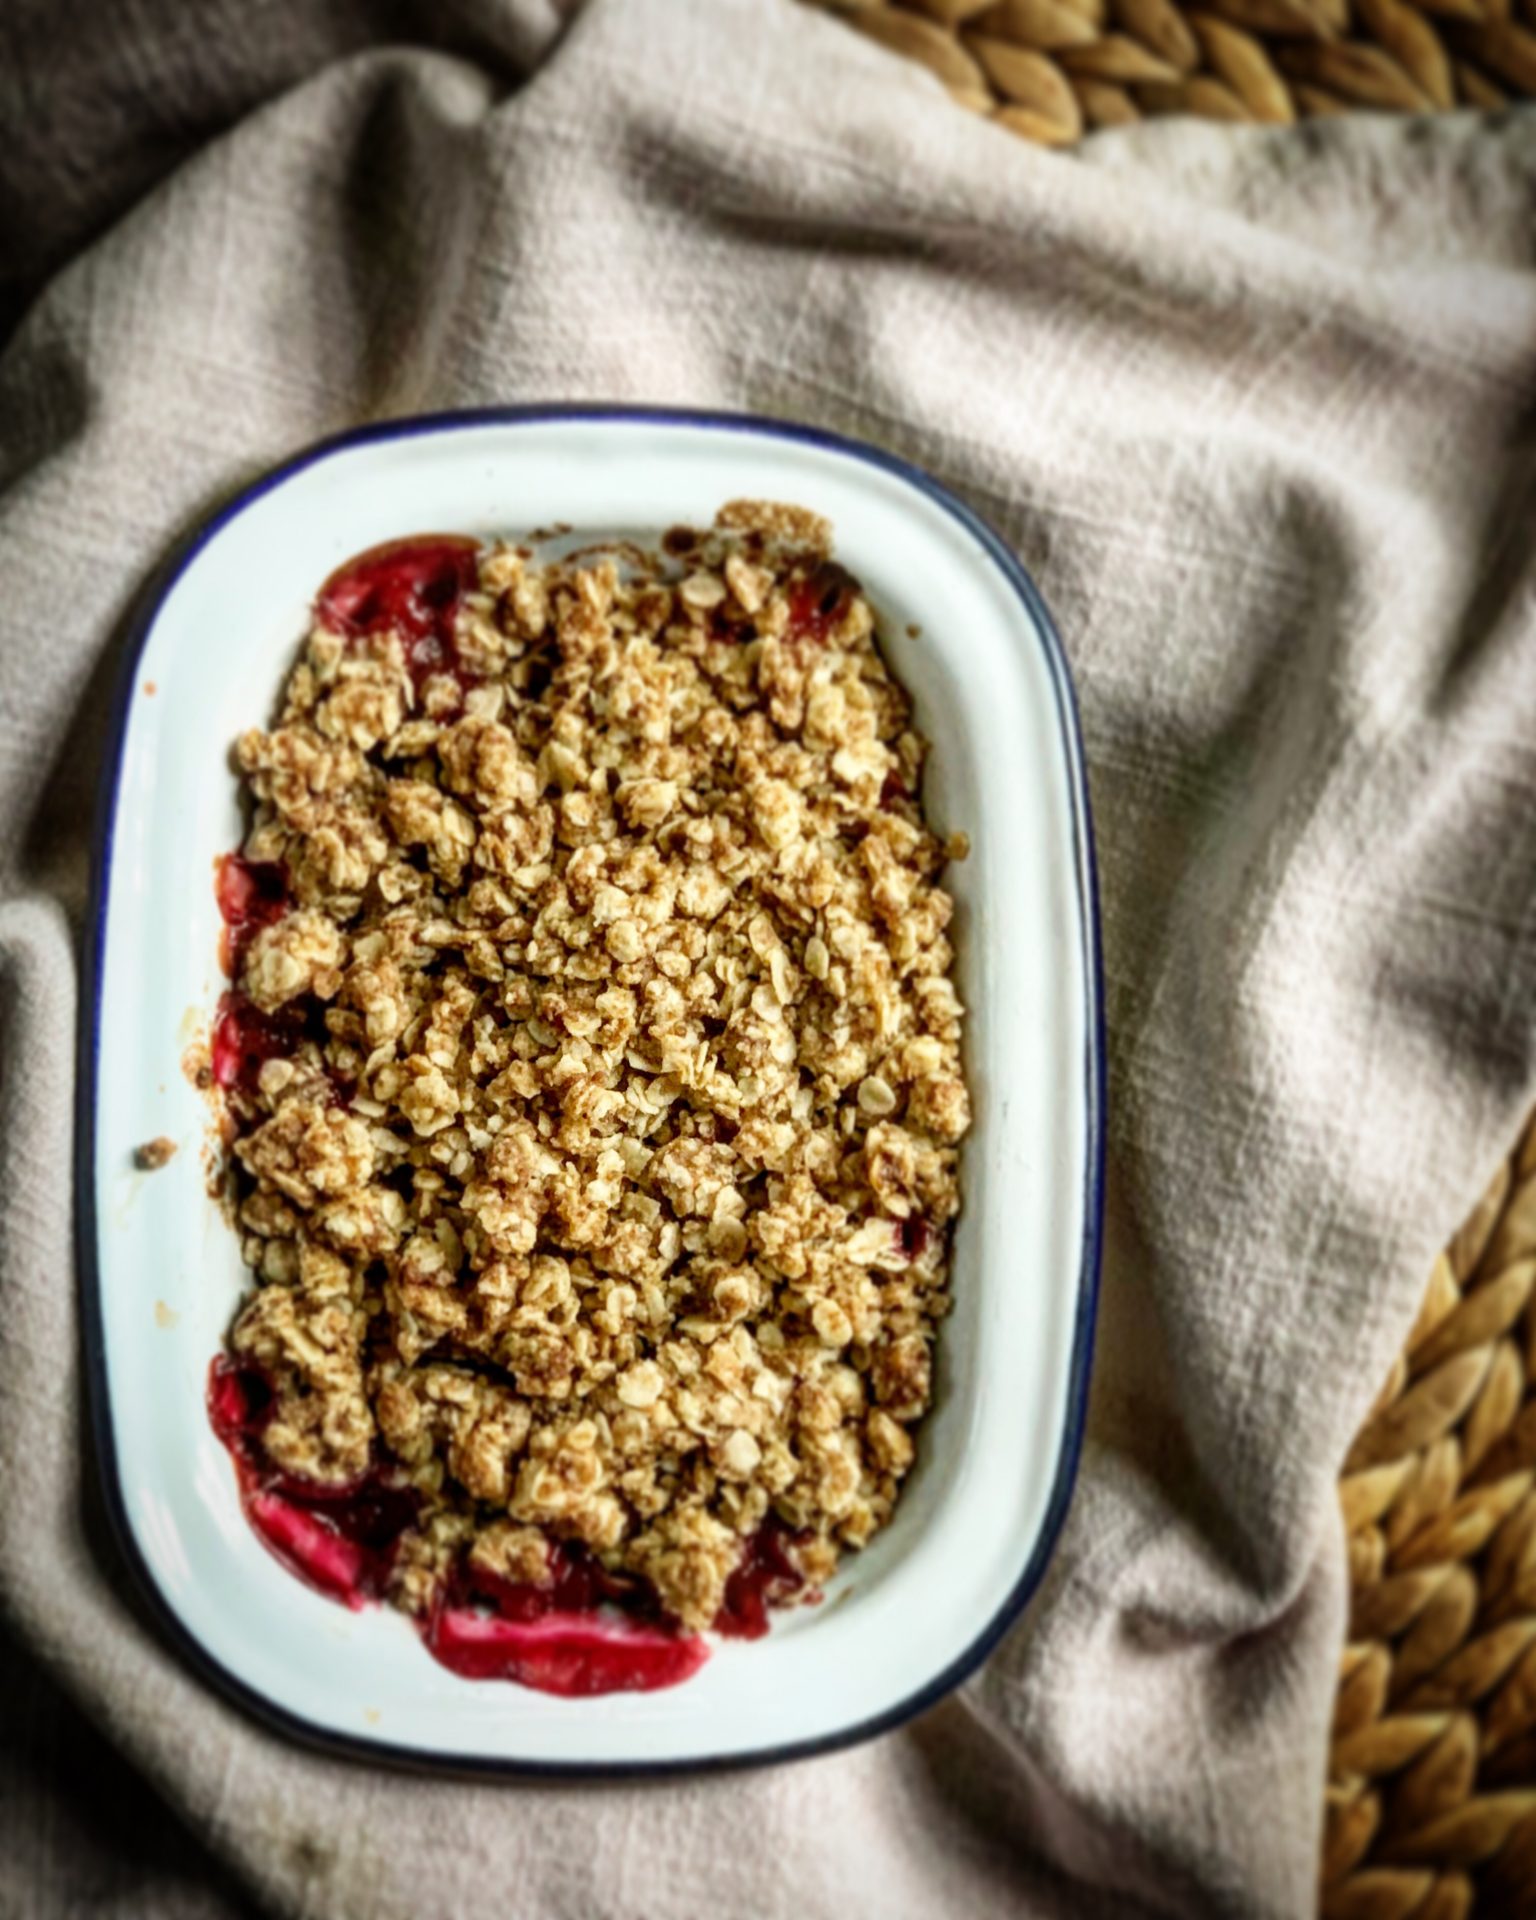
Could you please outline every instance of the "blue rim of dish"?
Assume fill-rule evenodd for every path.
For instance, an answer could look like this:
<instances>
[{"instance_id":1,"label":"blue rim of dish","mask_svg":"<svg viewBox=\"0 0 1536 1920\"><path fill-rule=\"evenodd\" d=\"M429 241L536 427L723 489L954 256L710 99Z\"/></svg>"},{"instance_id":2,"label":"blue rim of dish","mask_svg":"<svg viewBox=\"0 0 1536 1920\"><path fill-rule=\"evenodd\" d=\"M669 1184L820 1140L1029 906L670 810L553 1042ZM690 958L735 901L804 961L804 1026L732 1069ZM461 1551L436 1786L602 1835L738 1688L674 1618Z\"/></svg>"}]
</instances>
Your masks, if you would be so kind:
<instances>
[{"instance_id":1,"label":"blue rim of dish","mask_svg":"<svg viewBox=\"0 0 1536 1920\"><path fill-rule=\"evenodd\" d=\"M646 1777L764 1766L839 1750L892 1731L939 1702L978 1667L1020 1615L1042 1580L1066 1517L1082 1450L1097 1307L1104 1212L1105 1090L1104 1010L1096 863L1078 707L1061 640L1035 582L998 534L955 494L914 464L871 444L818 428L757 415L619 404L577 403L480 408L403 417L345 431L316 443L243 488L188 536L148 581L128 621L95 808L89 905L84 929L77 1047L90 1071L76 1076L75 1213L88 1400L101 1486L115 1542L155 1623L191 1668L218 1692L267 1725L304 1745L338 1756L463 1777ZM1067 766L1087 1000L1084 1062L1087 1124L1083 1231L1064 1430L1054 1481L1039 1534L1020 1577L986 1628L937 1677L880 1714L821 1736L747 1752L650 1761L524 1761L473 1754L457 1755L336 1732L279 1706L228 1669L206 1649L164 1596L138 1545L122 1493L107 1383L95 1188L96 1094L100 1070L101 989L118 786L137 667L160 610L195 557L246 509L309 467L359 446L473 428L558 422L664 426L743 433L805 444L886 471L932 500L967 531L1021 599L1042 641L1053 687Z\"/></svg>"}]
</instances>

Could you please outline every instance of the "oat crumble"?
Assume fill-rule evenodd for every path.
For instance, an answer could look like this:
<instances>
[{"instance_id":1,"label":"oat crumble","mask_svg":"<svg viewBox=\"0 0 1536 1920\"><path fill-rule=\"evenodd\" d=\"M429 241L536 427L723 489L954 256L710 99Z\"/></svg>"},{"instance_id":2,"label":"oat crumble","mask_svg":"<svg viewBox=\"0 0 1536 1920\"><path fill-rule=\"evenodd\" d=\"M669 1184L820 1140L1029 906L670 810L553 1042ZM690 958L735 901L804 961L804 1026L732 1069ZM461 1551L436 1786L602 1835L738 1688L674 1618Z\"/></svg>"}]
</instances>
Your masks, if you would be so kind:
<instances>
[{"instance_id":1,"label":"oat crumble","mask_svg":"<svg viewBox=\"0 0 1536 1920\"><path fill-rule=\"evenodd\" d=\"M827 524L797 508L734 502L707 532L675 531L646 565L633 553L542 562L526 546L436 542L439 586L398 607L378 583L389 556L327 586L272 731L247 731L236 747L252 825L220 881L234 981L212 1043L244 1255L256 1281L229 1334L230 1364L265 1383L260 1452L292 1483L337 1490L381 1473L411 1496L381 1584L390 1600L422 1617L465 1570L522 1590L549 1585L552 1542L653 1597L663 1617L692 1632L718 1621L734 1571L768 1524L808 1594L890 1517L927 1406L969 1108L941 867L965 849L930 832L916 802L925 747L876 645L870 604L832 555Z\"/></svg>"}]
</instances>

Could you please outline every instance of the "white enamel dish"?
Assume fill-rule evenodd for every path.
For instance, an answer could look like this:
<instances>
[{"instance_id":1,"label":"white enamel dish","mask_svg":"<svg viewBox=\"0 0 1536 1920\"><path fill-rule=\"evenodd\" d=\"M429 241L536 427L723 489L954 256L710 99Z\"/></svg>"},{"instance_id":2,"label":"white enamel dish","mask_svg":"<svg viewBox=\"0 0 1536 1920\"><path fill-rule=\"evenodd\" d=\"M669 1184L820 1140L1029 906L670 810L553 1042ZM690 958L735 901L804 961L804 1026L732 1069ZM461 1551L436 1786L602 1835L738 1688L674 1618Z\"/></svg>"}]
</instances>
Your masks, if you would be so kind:
<instances>
[{"instance_id":1,"label":"white enamel dish","mask_svg":"<svg viewBox=\"0 0 1536 1920\"><path fill-rule=\"evenodd\" d=\"M121 1545L167 1635L210 1683L297 1738L444 1770L645 1771L788 1758L893 1727L956 1685L995 1644L1038 1584L1069 1500L1086 1399L1101 1224L1102 1022L1091 833L1073 700L1060 646L1035 588L1002 544L960 503L920 472L870 447L767 420L616 409L542 408L401 421L359 431L298 457L220 511L160 576L129 645L102 795L82 1019L78 1188L86 1355L102 1479ZM765 1640L720 1642L698 1676L670 1690L574 1700L457 1676L430 1659L407 1620L386 1607L351 1613L295 1580L263 1547L241 1514L232 1466L204 1413L206 1373L247 1281L233 1235L204 1189L208 1110L181 1065L221 993L213 864L242 834L227 749L240 730L268 719L319 582L348 556L395 536L431 531L516 535L565 522L577 542L622 536L650 545L673 523L707 524L721 503L740 496L794 501L831 517L839 558L860 577L881 616L882 641L933 746L923 800L936 828L969 832L972 856L949 870L976 1122L962 1154L963 1204L934 1405L895 1521L864 1553L849 1556L821 1606L782 1613ZM179 1143L168 1167L137 1172L134 1147L160 1135Z\"/></svg>"}]
</instances>

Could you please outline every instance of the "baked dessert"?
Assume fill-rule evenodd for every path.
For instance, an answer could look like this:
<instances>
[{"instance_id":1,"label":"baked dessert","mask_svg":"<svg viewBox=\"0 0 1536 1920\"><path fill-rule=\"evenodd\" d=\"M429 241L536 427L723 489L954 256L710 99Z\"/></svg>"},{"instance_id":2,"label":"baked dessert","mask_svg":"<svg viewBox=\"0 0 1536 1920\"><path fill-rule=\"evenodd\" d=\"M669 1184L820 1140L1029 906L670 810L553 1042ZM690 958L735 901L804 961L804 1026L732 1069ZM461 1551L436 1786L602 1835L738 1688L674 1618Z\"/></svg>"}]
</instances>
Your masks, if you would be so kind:
<instances>
[{"instance_id":1,"label":"baked dessert","mask_svg":"<svg viewBox=\"0 0 1536 1920\"><path fill-rule=\"evenodd\" d=\"M380 1597L407 1611L449 1666L572 1693L669 1684L697 1668L714 1633L761 1634L771 1607L815 1598L845 1550L861 1548L891 1516L928 1405L969 1107L943 868L965 845L929 830L917 799L925 746L876 643L874 612L816 516L795 507L736 501L707 530L673 529L653 554L626 546L548 559L537 546L433 535L371 550L326 581L274 725L237 742L250 830L217 874L228 973L207 1062L223 1120L229 1197L253 1282L209 1381L212 1420L236 1459L247 1513L270 1546L309 1581L351 1605Z\"/></svg>"}]
</instances>

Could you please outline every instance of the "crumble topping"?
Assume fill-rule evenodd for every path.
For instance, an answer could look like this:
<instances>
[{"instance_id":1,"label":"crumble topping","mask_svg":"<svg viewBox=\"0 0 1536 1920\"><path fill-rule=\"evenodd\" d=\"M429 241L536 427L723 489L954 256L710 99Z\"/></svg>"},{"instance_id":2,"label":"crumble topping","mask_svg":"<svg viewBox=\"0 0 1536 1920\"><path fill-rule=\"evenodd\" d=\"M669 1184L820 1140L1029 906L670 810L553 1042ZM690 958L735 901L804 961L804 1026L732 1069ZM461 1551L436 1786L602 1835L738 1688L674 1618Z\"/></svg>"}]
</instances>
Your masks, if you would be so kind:
<instances>
[{"instance_id":1,"label":"crumble topping","mask_svg":"<svg viewBox=\"0 0 1536 1920\"><path fill-rule=\"evenodd\" d=\"M933 1335L944 1309L958 1149L970 1119L941 867L966 849L929 831L916 801L925 746L875 643L873 614L856 581L831 559L831 529L801 508L736 501L707 533L673 530L661 556L594 554L541 564L525 547L442 541L453 597L432 617L408 618L365 582L328 585L272 730L246 732L237 748L253 824L219 882L235 976L210 1053L229 1116L243 1253L256 1283L229 1336L232 1355L271 1391L260 1447L282 1473L324 1489L353 1485L382 1464L414 1490L416 1515L392 1554L389 1597L422 1615L462 1567L526 1590L552 1581L551 1543L586 1551L690 1631L712 1624L751 1539L770 1523L811 1590L890 1517L931 1392Z\"/></svg>"}]
</instances>

